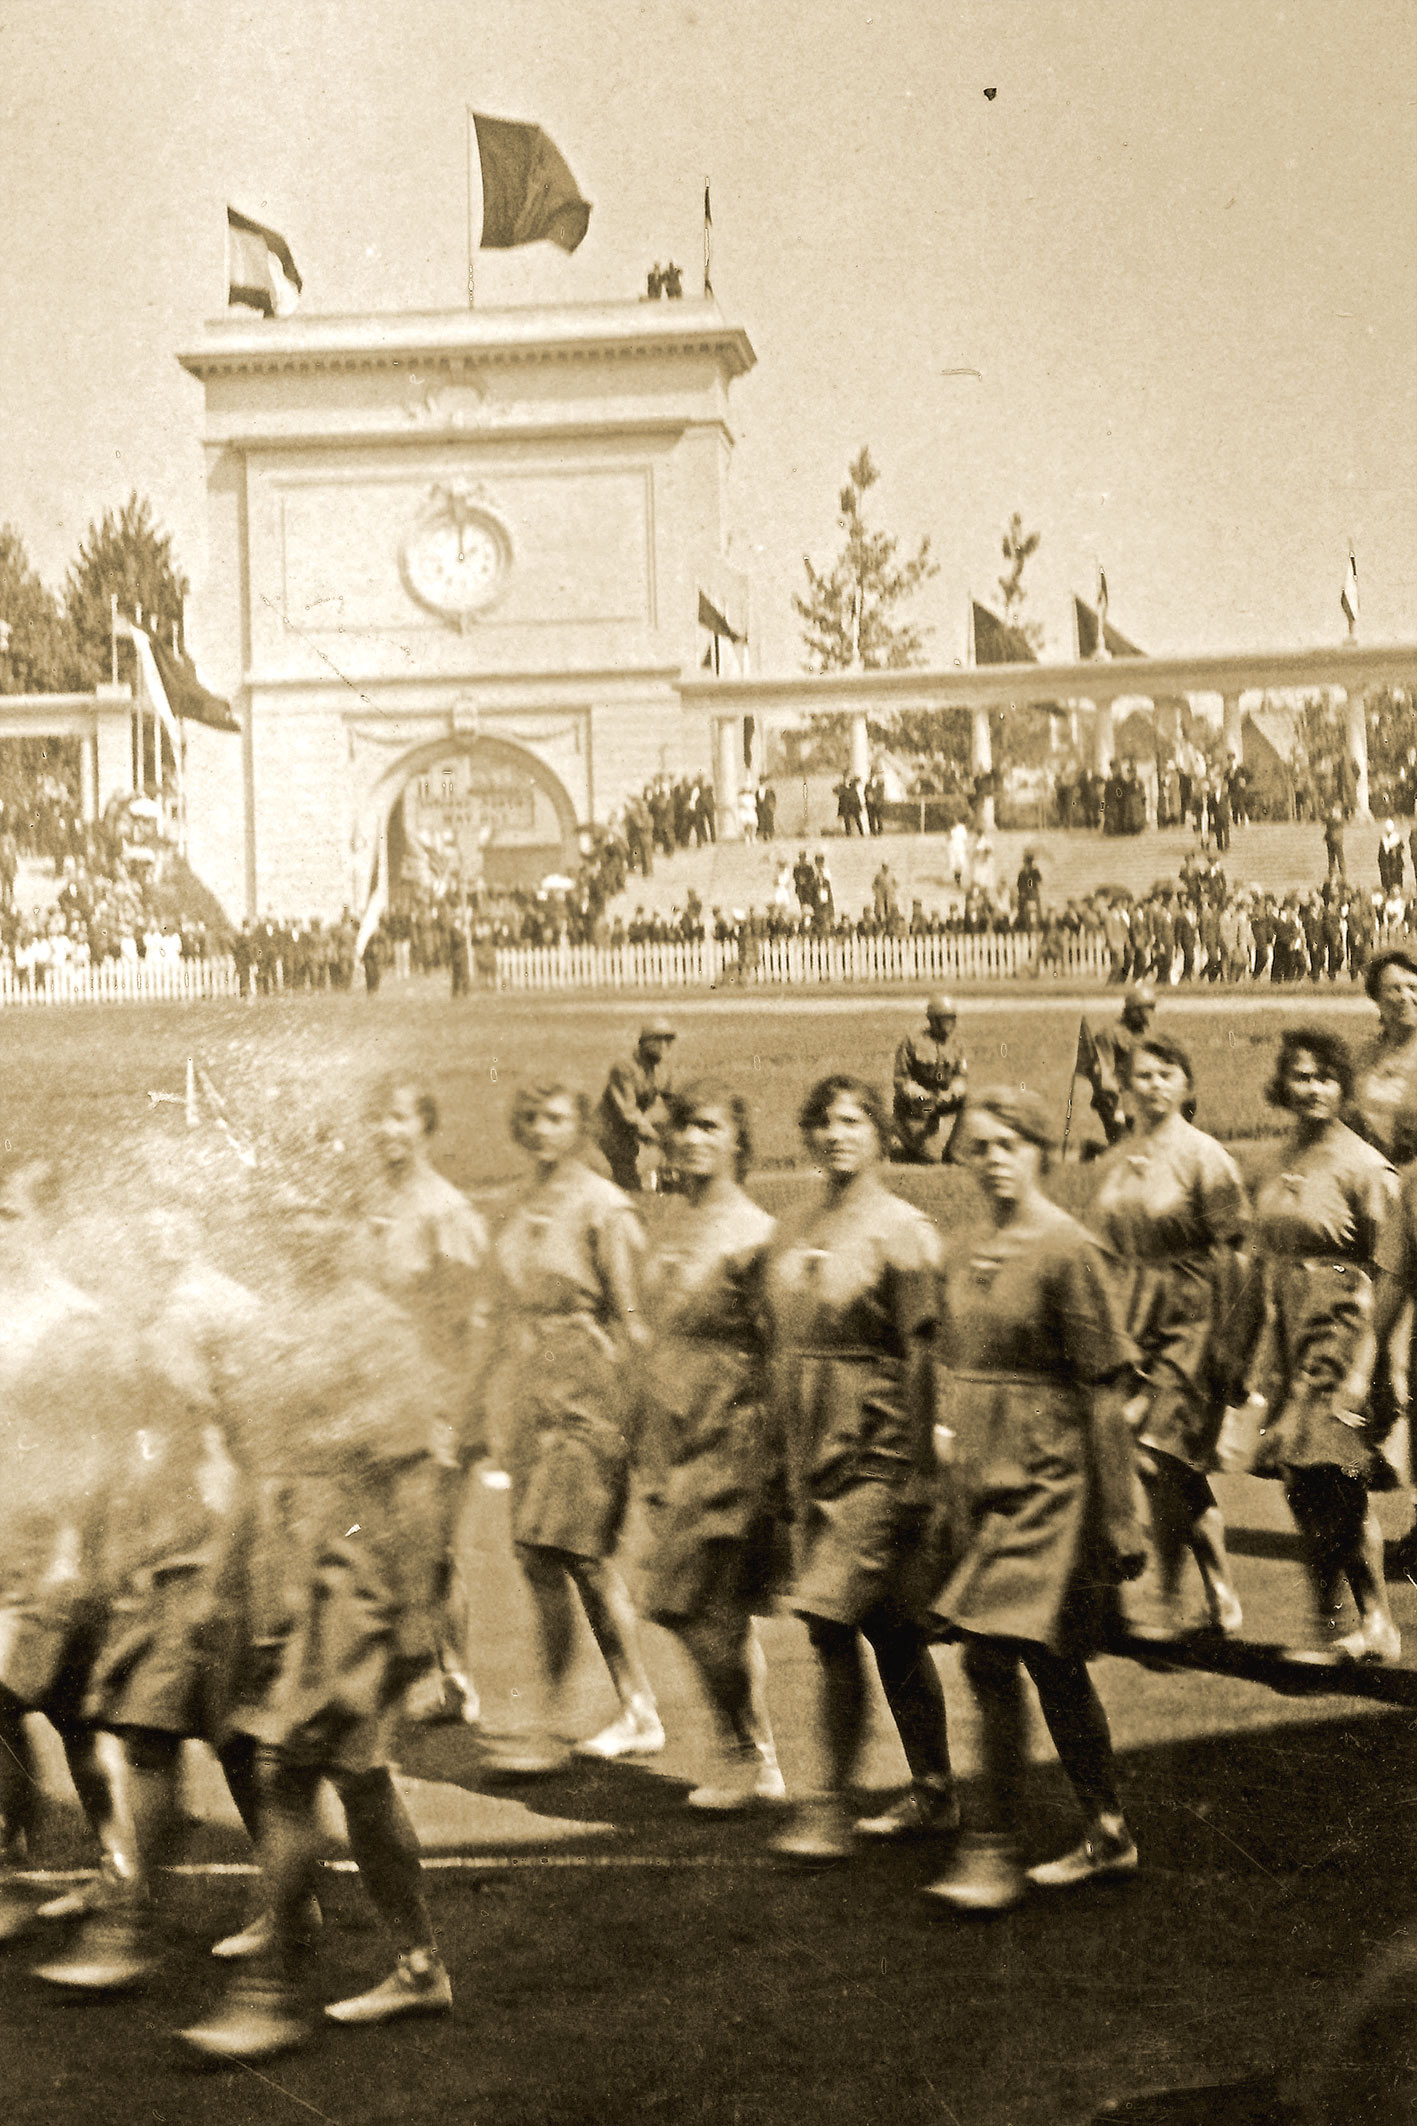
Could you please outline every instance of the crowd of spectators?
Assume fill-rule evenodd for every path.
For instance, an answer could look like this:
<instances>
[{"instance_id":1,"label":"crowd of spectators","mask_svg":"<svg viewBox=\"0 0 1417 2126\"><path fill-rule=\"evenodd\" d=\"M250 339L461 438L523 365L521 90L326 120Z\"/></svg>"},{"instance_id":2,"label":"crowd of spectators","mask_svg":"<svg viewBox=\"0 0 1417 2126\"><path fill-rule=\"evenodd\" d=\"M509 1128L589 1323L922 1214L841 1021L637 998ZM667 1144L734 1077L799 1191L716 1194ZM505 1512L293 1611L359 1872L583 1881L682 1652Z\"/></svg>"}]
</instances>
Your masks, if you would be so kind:
<instances>
[{"instance_id":1,"label":"crowd of spectators","mask_svg":"<svg viewBox=\"0 0 1417 2126\"><path fill-rule=\"evenodd\" d=\"M44 777L24 807L0 807L0 967L22 985L39 989L109 960L136 965L145 961L203 960L225 947L224 933L213 936L204 918L176 907L162 882L171 857L150 819L128 802L114 801L100 820L86 823L72 795L56 778ZM22 855L47 859L53 868L55 891L48 906L24 908L16 892Z\"/></svg>"}]
</instances>

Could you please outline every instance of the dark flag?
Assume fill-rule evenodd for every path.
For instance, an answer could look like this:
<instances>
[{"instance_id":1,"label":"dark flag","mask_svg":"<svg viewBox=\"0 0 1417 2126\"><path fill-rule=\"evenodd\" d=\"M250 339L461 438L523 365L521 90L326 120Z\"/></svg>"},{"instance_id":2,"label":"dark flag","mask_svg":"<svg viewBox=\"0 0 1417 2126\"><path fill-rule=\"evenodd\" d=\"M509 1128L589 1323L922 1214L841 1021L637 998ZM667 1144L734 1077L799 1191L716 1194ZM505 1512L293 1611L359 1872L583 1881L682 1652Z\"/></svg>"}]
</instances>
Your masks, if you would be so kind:
<instances>
[{"instance_id":1,"label":"dark flag","mask_svg":"<svg viewBox=\"0 0 1417 2126\"><path fill-rule=\"evenodd\" d=\"M972 601L972 624L974 643L974 661L976 665L989 665L1027 662L1036 664L1038 658L1021 629L1011 627L978 601Z\"/></svg>"},{"instance_id":2,"label":"dark flag","mask_svg":"<svg viewBox=\"0 0 1417 2126\"><path fill-rule=\"evenodd\" d=\"M1094 608L1075 594L1074 603L1079 659L1084 662L1093 659L1097 653L1099 634L1098 613ZM1105 621L1105 646L1113 657L1138 658L1146 654L1111 625L1110 621Z\"/></svg>"},{"instance_id":3,"label":"dark flag","mask_svg":"<svg viewBox=\"0 0 1417 2126\"><path fill-rule=\"evenodd\" d=\"M712 220L709 181L705 180L703 216L704 220L704 251L703 290L706 298L712 294L711 266L712 262Z\"/></svg>"},{"instance_id":4,"label":"dark flag","mask_svg":"<svg viewBox=\"0 0 1417 2126\"><path fill-rule=\"evenodd\" d=\"M562 156L539 126L473 113L482 176L483 216L480 248L511 248L546 239L572 254L586 236L591 207L579 194L576 183Z\"/></svg>"},{"instance_id":5,"label":"dark flag","mask_svg":"<svg viewBox=\"0 0 1417 2126\"><path fill-rule=\"evenodd\" d=\"M169 705L175 717L202 724L216 730L236 733L240 728L228 703L203 686L190 659L168 648L155 636L150 639L153 657L167 695Z\"/></svg>"}]
</instances>

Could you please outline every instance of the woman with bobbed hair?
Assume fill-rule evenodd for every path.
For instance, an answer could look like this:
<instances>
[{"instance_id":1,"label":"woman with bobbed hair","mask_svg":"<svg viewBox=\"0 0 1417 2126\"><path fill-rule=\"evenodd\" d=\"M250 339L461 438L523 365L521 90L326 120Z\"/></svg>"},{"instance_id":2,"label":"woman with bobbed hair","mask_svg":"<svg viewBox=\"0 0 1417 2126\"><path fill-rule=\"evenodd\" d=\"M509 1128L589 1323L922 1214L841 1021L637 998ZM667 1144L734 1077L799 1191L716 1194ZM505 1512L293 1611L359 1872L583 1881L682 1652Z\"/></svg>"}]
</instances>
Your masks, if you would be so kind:
<instances>
[{"instance_id":1,"label":"woman with bobbed hair","mask_svg":"<svg viewBox=\"0 0 1417 2126\"><path fill-rule=\"evenodd\" d=\"M947 1480L957 1499L962 1559L933 1607L963 1644L962 1668L979 1707L983 1764L981 1812L959 1843L951 1866L926 1894L969 1912L999 1912L1016 1904L1029 1887L1060 1889L1134 1873L1138 1854L1119 1802L1108 1722L1085 1664L1112 1633L1117 1582L1137 1576L1145 1561L1132 1442L1124 1407L1135 1385L1137 1354L1120 1321L1104 1256L1089 1232L1041 1192L1053 1144L1042 1102L1025 1088L1004 1085L972 1093L964 1114L964 1152L986 1201L988 1224L963 1237L946 1264L941 1359L946 1378ZM1085 1814L1083 1842L1058 1859L1024 1871L1018 1850L1027 1755L1021 1669L1033 1680L1048 1729Z\"/></svg>"},{"instance_id":2,"label":"woman with bobbed hair","mask_svg":"<svg viewBox=\"0 0 1417 2126\"><path fill-rule=\"evenodd\" d=\"M1263 1365L1250 1383L1267 1395L1269 1409L1255 1464L1256 1474L1280 1478L1301 1537L1324 1640L1298 1656L1308 1662L1387 1661L1401 1650L1386 1597L1381 1536L1367 1491L1394 1481L1378 1447L1370 1406L1377 1347L1374 1325L1374 1273L1379 1237L1397 1196L1397 1175L1383 1154L1355 1134L1340 1117L1353 1091L1354 1067L1345 1042L1320 1027L1285 1028L1267 1098L1294 1118L1280 1167L1260 1188L1255 1205L1254 1243L1264 1271L1268 1316ZM1359 1629L1330 1641L1346 1577L1359 1612Z\"/></svg>"},{"instance_id":3,"label":"woman with bobbed hair","mask_svg":"<svg viewBox=\"0 0 1417 2126\"><path fill-rule=\"evenodd\" d=\"M852 1846L845 1796L865 1727L867 1699L861 1640L870 1645L913 1781L894 1806L857 1824L857 1830L880 1838L952 1830L957 1820L941 1685L931 1655L924 1609L943 1575L934 1507L932 1346L939 1310L940 1240L928 1218L884 1188L879 1170L891 1139L890 1117L874 1088L847 1074L833 1074L815 1084L800 1110L800 1126L824 1184L823 1192L775 1247L767 1279L797 1553L790 1605L805 1621L818 1664L820 1775L776 1847L787 1857L815 1864L846 1858Z\"/></svg>"},{"instance_id":4,"label":"woman with bobbed hair","mask_svg":"<svg viewBox=\"0 0 1417 2126\"><path fill-rule=\"evenodd\" d=\"M1364 991L1377 1008L1380 1027L1356 1060L1348 1119L1355 1128L1399 1167L1417 1155L1417 954L1400 946L1378 953L1370 960L1364 974Z\"/></svg>"},{"instance_id":5,"label":"woman with bobbed hair","mask_svg":"<svg viewBox=\"0 0 1417 2126\"><path fill-rule=\"evenodd\" d=\"M664 1201L642 1283L651 1341L643 1359L644 1396L636 1453L645 1476L652 1539L642 1582L644 1614L674 1633L695 1664L713 1715L717 1748L708 1776L687 1796L690 1807L722 1813L784 1793L766 1706L766 1665L752 1620L772 1607L785 1530L781 1461L768 1420L768 1327L764 1289L767 1255L776 1222L747 1196L741 1185L752 1155L747 1104L728 1086L705 1079L682 1088L668 1102L666 1138L679 1190Z\"/></svg>"},{"instance_id":6,"label":"woman with bobbed hair","mask_svg":"<svg viewBox=\"0 0 1417 2126\"><path fill-rule=\"evenodd\" d=\"M1401 1169L1417 1157L1417 954L1398 946L1374 955L1364 971L1364 991L1377 1008L1380 1028L1357 1057L1353 1091L1346 1120ZM1388 1566L1405 1577L1417 1570L1417 1526L1417 1521L1388 1548ZM1417 1479L1417 1431L1415 1427L1410 1441L1409 1470ZM1379 1393L1386 1393L1386 1374L1378 1382Z\"/></svg>"},{"instance_id":7,"label":"woman with bobbed hair","mask_svg":"<svg viewBox=\"0 0 1417 2126\"><path fill-rule=\"evenodd\" d=\"M1188 1550L1200 1569L1211 1625L1222 1634L1238 1632L1242 1619L1225 1549L1223 1518L1208 1480L1227 1403L1236 1397L1261 1318L1260 1284L1242 1251L1250 1211L1238 1168L1220 1143L1194 1126L1195 1076L1186 1050L1164 1035L1152 1032L1136 1042L1128 1068L1136 1128L1103 1161L1091 1222L1112 1264L1123 1323L1140 1350L1145 1402L1133 1412L1149 1504L1159 1603L1159 1619L1134 1626L1136 1637L1166 1642L1182 1637L1181 1575Z\"/></svg>"},{"instance_id":8,"label":"woman with bobbed hair","mask_svg":"<svg viewBox=\"0 0 1417 2126\"><path fill-rule=\"evenodd\" d=\"M583 1152L590 1107L581 1090L560 1080L521 1087L511 1107L511 1134L533 1161L533 1175L495 1239L489 1315L501 1340L483 1379L509 1390L505 1457L512 1488L512 1536L532 1600L551 1715L558 1713L574 1650L577 1598L608 1667L621 1705L620 1718L578 1746L578 1753L606 1759L660 1751L665 1737L640 1651L638 1621L625 1583L612 1561L627 1505L630 1457L625 1359L646 1340L638 1290L645 1237L626 1194L585 1164ZM504 1771L550 1771L562 1761L564 1750L542 1737L503 1758Z\"/></svg>"}]
</instances>

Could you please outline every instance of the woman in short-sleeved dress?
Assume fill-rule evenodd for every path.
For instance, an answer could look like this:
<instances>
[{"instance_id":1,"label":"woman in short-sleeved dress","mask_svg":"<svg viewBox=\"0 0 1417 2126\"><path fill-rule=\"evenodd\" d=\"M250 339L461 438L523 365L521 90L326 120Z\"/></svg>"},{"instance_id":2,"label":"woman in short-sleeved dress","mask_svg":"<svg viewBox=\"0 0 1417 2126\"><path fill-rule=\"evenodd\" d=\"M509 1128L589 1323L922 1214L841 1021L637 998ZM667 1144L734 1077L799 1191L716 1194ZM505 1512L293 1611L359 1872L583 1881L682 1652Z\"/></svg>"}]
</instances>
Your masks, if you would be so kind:
<instances>
[{"instance_id":1,"label":"woman in short-sleeved dress","mask_svg":"<svg viewBox=\"0 0 1417 2126\"><path fill-rule=\"evenodd\" d=\"M582 1754L610 1758L662 1750L664 1734L640 1650L638 1622L627 1588L612 1560L628 1501L631 1443L627 1429L633 1393L626 1360L646 1340L638 1293L644 1235L627 1195L582 1162L587 1104L573 1087L549 1083L519 1092L511 1117L512 1134L534 1160L535 1174L494 1240L491 1320L502 1341L488 1371L511 1388L504 1457L511 1480L512 1535L533 1602L546 1683L558 1702L574 1650L574 1601L578 1597L610 1672L622 1707L619 1719L577 1747ZM506 1753L505 1769L551 1769L558 1748L532 1741L521 1754Z\"/></svg>"},{"instance_id":2,"label":"woman in short-sleeved dress","mask_svg":"<svg viewBox=\"0 0 1417 2126\"><path fill-rule=\"evenodd\" d=\"M391 1759L404 1695L413 1679L434 1664L442 1496L448 1464L446 1380L430 1361L410 1316L374 1286L347 1274L348 1236L338 1222L305 1208L279 1231L282 1309L267 1308L253 1331L238 1388L254 1465L276 1482L264 1487L250 1571L253 1651L266 1657L230 1716L230 1727L261 1745L262 1786L258 1846L270 1917L244 1945L252 1954L213 2013L180 2034L202 2057L255 2060L303 2043L310 2031L296 1976L304 1926L325 1837L318 1800L326 1780L338 1792L360 1876L398 1952L393 1972L368 1991L326 2006L331 2021L359 2025L448 2012L452 1996L424 1898L417 1837L393 1781Z\"/></svg>"},{"instance_id":3,"label":"woman in short-sleeved dress","mask_svg":"<svg viewBox=\"0 0 1417 2126\"><path fill-rule=\"evenodd\" d=\"M1284 1032L1269 1097L1296 1118L1279 1170L1259 1189L1255 1211L1255 1245L1264 1267L1268 1315L1263 1366L1252 1383L1267 1395L1269 1410L1255 1463L1256 1474L1280 1477L1303 1540L1324 1642L1304 1652L1307 1660L1393 1660L1401 1647L1387 1603L1380 1529L1368 1501L1369 1488L1391 1484L1391 1473L1378 1448L1370 1405L1375 1362L1374 1275L1377 1241L1397 1195L1397 1175L1382 1154L1348 1129L1338 1116L1353 1087L1353 1064L1343 1041L1321 1029L1299 1027ZM1359 1612L1359 1629L1327 1644L1346 1577Z\"/></svg>"},{"instance_id":4,"label":"woman in short-sleeved dress","mask_svg":"<svg viewBox=\"0 0 1417 2126\"><path fill-rule=\"evenodd\" d=\"M1260 1285L1241 1249L1250 1213L1239 1171L1224 1147L1194 1126L1187 1111L1194 1106L1193 1071L1185 1051L1164 1036L1150 1036L1134 1048L1129 1074L1138 1127L1110 1152L1101 1171L1091 1222L1111 1261L1123 1323L1140 1350L1146 1401L1134 1415L1149 1506L1160 1609L1158 1621L1134 1626L1135 1636L1169 1641L1182 1633L1179 1584L1188 1548L1200 1571L1212 1624L1219 1632L1236 1633L1242 1620L1225 1550L1223 1518L1208 1480L1226 1405L1235 1393L1261 1320Z\"/></svg>"},{"instance_id":5,"label":"woman in short-sleeved dress","mask_svg":"<svg viewBox=\"0 0 1417 2126\"><path fill-rule=\"evenodd\" d=\"M988 1202L991 1222L952 1251L945 1282L943 1418L950 1436L946 1477L956 1499L963 1555L934 1609L964 1644L963 1670L980 1706L984 1763L982 1814L929 1894L968 1910L1004 1910L1023 1894L1026 1881L1017 1853L1026 1752L1020 1668L1035 1684L1048 1729L1086 1815L1085 1839L1074 1851L1029 1872L1039 1887L1059 1887L1134 1871L1138 1857L1118 1801L1109 1730L1085 1664L1109 1633L1118 1581L1140 1570L1144 1557L1131 1438L1123 1412L1137 1356L1118 1319L1104 1256L1088 1232L1041 1194L1040 1180L1049 1149L1047 1121L1035 1094L1001 1087L970 1099L964 1145Z\"/></svg>"},{"instance_id":6,"label":"woman in short-sleeved dress","mask_svg":"<svg viewBox=\"0 0 1417 2126\"><path fill-rule=\"evenodd\" d=\"M766 1665L753 1626L753 1616L770 1610L783 1559L785 1525L781 1459L768 1417L768 1342L764 1287L767 1252L776 1224L740 1187L751 1152L746 1106L730 1089L707 1082L686 1087L669 1104L669 1133L680 1194L666 1199L647 1263L642 1291L652 1340L644 1356L642 1413L636 1453L645 1478L651 1541L643 1573L643 1611L677 1636L695 1663L713 1715L718 1745L712 1773L687 1796L691 1807L723 1811L783 1793L766 1705Z\"/></svg>"},{"instance_id":7,"label":"woman in short-sleeved dress","mask_svg":"<svg viewBox=\"0 0 1417 2126\"><path fill-rule=\"evenodd\" d=\"M870 1645L912 1775L912 1788L884 1815L865 1819L856 1828L881 1836L952 1828L957 1819L941 1686L929 1650L925 1607L943 1575L934 1515L932 1344L938 1313L939 1237L924 1215L883 1188L877 1169L891 1138L889 1118L873 1088L840 1074L820 1081L803 1106L800 1126L826 1181L824 1197L775 1248L768 1285L784 1421L797 1567L789 1601L807 1625L818 1663L822 1771L817 1795L803 1802L777 1849L811 1863L845 1857L851 1846L844 1796L862 1736L866 1703L861 1639Z\"/></svg>"},{"instance_id":8,"label":"woman in short-sleeved dress","mask_svg":"<svg viewBox=\"0 0 1417 2126\"><path fill-rule=\"evenodd\" d=\"M1379 1011L1379 1030L1357 1055L1354 1088L1348 1118L1354 1128L1401 1169L1417 1155L1417 955L1399 946L1373 956L1364 971L1364 989ZM1404 1577L1417 1572L1417 1525L1416 1521L1388 1547L1388 1566ZM1417 1429L1412 1427L1409 1438L1409 1480L1417 1486ZM1386 1393L1387 1379L1384 1373L1375 1384L1381 1396ZM1397 1415L1390 1403L1382 1410L1385 1423Z\"/></svg>"}]
</instances>

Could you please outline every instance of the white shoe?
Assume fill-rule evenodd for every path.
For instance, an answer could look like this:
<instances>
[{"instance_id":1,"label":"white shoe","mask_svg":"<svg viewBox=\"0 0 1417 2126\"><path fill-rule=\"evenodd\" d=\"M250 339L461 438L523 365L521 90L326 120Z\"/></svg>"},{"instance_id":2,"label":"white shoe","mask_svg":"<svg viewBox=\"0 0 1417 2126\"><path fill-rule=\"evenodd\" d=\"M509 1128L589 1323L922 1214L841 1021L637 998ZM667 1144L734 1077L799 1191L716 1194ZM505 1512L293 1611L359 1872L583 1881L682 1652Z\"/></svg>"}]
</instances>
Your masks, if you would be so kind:
<instances>
[{"instance_id":1,"label":"white shoe","mask_svg":"<svg viewBox=\"0 0 1417 2126\"><path fill-rule=\"evenodd\" d=\"M1345 1660L1372 1665L1395 1662L1401 1654L1401 1637L1395 1626L1386 1618L1374 1617L1357 1630L1339 1639L1335 1649Z\"/></svg>"},{"instance_id":2,"label":"white shoe","mask_svg":"<svg viewBox=\"0 0 1417 2126\"><path fill-rule=\"evenodd\" d=\"M729 1749L721 1756L714 1775L691 1791L685 1798L687 1807L709 1814L730 1814L746 1809L761 1801L775 1801L785 1798L786 1785L774 1754L755 1744L736 1750Z\"/></svg>"},{"instance_id":3,"label":"white shoe","mask_svg":"<svg viewBox=\"0 0 1417 2126\"><path fill-rule=\"evenodd\" d=\"M210 1952L215 1959L225 1961L246 1961L259 1957L271 1947L275 1930L274 1914L267 1908L239 1931L216 1942ZM312 1895L304 1902L297 1925L297 1940L301 1947L311 1947L323 1924L323 1916L317 1900Z\"/></svg>"},{"instance_id":4,"label":"white shoe","mask_svg":"<svg viewBox=\"0 0 1417 2126\"><path fill-rule=\"evenodd\" d=\"M347 2025L374 2025L409 2016L443 2015L451 2012L452 1996L449 1976L436 1949L418 1949L402 1954L390 1976L363 1994L327 2005L324 2012L329 2019Z\"/></svg>"},{"instance_id":5,"label":"white shoe","mask_svg":"<svg viewBox=\"0 0 1417 2126\"><path fill-rule=\"evenodd\" d=\"M78 1884L41 1904L35 1913L34 1917L47 1922L57 1922L86 1917L101 1908L106 1900L105 1886L101 1877L97 1876Z\"/></svg>"},{"instance_id":6,"label":"white shoe","mask_svg":"<svg viewBox=\"0 0 1417 2126\"><path fill-rule=\"evenodd\" d=\"M184 2043L204 2057L240 2062L271 2058L302 2045L312 2033L295 1991L284 1982L255 1981L245 1977L233 1989L224 2005L205 2023L191 2026L178 2033Z\"/></svg>"},{"instance_id":7,"label":"white shoe","mask_svg":"<svg viewBox=\"0 0 1417 2126\"><path fill-rule=\"evenodd\" d=\"M1125 1821L1119 1817L1109 1817L1094 1823L1078 1846L1054 1861L1040 1864L1027 1870L1029 1882L1044 1889L1077 1887L1091 1881L1122 1879L1135 1873L1140 1865L1137 1849Z\"/></svg>"},{"instance_id":8,"label":"white shoe","mask_svg":"<svg viewBox=\"0 0 1417 2126\"><path fill-rule=\"evenodd\" d=\"M917 1782L884 1811L856 1820L855 1832L869 1838L886 1841L953 1834L960 1825L960 1808L952 1780Z\"/></svg>"},{"instance_id":9,"label":"white shoe","mask_svg":"<svg viewBox=\"0 0 1417 2126\"><path fill-rule=\"evenodd\" d=\"M666 1742L665 1731L656 1711L652 1707L645 1711L625 1710L617 1720L594 1736L574 1745L575 1755L612 1761L627 1756L655 1754L663 1750Z\"/></svg>"}]
</instances>

